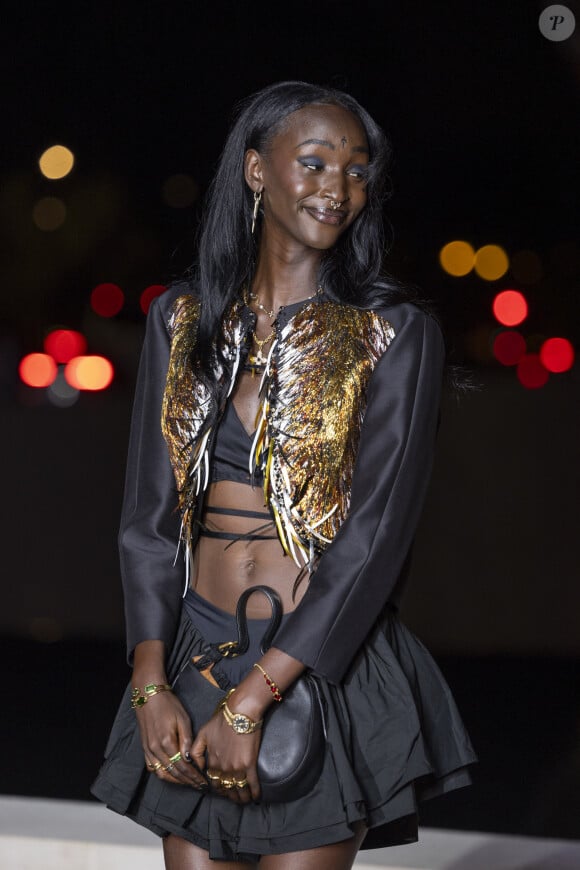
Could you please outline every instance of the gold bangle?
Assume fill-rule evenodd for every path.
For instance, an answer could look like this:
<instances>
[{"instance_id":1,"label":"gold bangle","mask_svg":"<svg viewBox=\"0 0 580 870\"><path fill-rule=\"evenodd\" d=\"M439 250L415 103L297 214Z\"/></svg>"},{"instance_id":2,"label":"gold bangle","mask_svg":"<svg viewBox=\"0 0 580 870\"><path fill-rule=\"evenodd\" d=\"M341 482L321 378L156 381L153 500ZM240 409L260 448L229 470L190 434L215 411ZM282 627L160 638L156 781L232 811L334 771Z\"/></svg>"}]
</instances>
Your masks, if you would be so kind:
<instances>
[{"instance_id":1,"label":"gold bangle","mask_svg":"<svg viewBox=\"0 0 580 870\"><path fill-rule=\"evenodd\" d=\"M266 684L270 690L273 696L275 701L280 702L284 699L276 682L269 675L258 663L254 663L253 667L259 670L262 674L265 680Z\"/></svg>"},{"instance_id":2,"label":"gold bangle","mask_svg":"<svg viewBox=\"0 0 580 870\"><path fill-rule=\"evenodd\" d=\"M142 693L140 688L136 687L132 689L131 698L131 708L134 709L144 706L150 698L162 692L171 691L172 687L167 684L146 684Z\"/></svg>"},{"instance_id":3,"label":"gold bangle","mask_svg":"<svg viewBox=\"0 0 580 870\"><path fill-rule=\"evenodd\" d=\"M230 697L236 689L236 687L231 688L225 696L219 701L214 712L214 716L217 713L222 711L225 704L226 704Z\"/></svg>"},{"instance_id":4,"label":"gold bangle","mask_svg":"<svg viewBox=\"0 0 580 870\"><path fill-rule=\"evenodd\" d=\"M263 720L255 721L244 714L237 712L232 712L228 706L226 699L222 707L222 713L228 725L238 734L249 734L254 732L262 727Z\"/></svg>"}]
</instances>

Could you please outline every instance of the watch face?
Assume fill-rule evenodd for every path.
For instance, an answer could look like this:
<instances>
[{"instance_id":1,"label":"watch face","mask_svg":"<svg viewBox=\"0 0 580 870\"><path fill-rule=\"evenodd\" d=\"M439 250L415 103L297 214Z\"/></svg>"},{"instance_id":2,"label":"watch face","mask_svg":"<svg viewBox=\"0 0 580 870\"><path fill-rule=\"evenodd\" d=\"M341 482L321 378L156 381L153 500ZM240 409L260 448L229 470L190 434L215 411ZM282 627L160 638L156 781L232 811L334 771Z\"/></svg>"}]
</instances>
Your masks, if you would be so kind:
<instances>
[{"instance_id":1,"label":"watch face","mask_svg":"<svg viewBox=\"0 0 580 870\"><path fill-rule=\"evenodd\" d=\"M247 733L250 728L250 723L249 719L245 716L241 714L235 714L232 723L233 729L238 733Z\"/></svg>"}]
</instances>

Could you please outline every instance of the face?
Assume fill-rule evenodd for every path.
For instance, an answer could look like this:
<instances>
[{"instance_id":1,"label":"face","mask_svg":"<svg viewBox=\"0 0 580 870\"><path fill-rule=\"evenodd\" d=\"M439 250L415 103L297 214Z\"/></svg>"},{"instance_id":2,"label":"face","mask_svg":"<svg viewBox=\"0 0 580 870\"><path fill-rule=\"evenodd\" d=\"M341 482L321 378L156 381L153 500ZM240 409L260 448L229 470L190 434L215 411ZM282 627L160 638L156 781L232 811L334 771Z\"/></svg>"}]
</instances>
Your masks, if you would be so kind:
<instances>
[{"instance_id":1,"label":"face","mask_svg":"<svg viewBox=\"0 0 580 870\"><path fill-rule=\"evenodd\" d=\"M264 230L270 238L274 234L280 241L322 250L330 249L354 221L366 204L366 186L369 158L368 144L364 130L357 118L342 107L333 105L310 105L289 115L282 130L274 137L266 155L252 150L246 153L246 179L252 190L263 190Z\"/></svg>"}]
</instances>

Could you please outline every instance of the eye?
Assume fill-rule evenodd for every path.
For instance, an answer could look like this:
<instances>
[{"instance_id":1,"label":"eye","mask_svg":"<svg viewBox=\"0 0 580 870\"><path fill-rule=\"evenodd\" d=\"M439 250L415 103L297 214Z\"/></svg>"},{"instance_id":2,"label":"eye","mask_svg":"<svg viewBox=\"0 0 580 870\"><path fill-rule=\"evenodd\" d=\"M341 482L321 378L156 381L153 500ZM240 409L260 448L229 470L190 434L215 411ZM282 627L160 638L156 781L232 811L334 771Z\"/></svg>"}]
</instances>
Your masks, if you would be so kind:
<instances>
[{"instance_id":1,"label":"eye","mask_svg":"<svg viewBox=\"0 0 580 870\"><path fill-rule=\"evenodd\" d=\"M347 170L347 174L360 180L368 180L369 171L368 166L358 165L353 165Z\"/></svg>"},{"instance_id":2,"label":"eye","mask_svg":"<svg viewBox=\"0 0 580 870\"><path fill-rule=\"evenodd\" d=\"M298 160L299 163L306 168L312 171L319 171L323 169L324 165L323 161L318 158L314 157L308 157L299 157Z\"/></svg>"}]
</instances>

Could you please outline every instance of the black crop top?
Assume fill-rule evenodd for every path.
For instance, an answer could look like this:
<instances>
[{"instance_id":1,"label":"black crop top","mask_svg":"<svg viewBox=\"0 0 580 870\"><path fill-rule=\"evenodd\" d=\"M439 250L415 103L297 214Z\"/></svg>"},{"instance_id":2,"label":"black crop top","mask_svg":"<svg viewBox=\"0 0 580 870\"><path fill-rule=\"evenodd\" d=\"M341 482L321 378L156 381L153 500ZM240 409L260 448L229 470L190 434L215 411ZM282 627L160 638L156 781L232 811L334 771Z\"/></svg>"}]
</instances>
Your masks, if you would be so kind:
<instances>
[{"instance_id":1,"label":"black crop top","mask_svg":"<svg viewBox=\"0 0 580 870\"><path fill-rule=\"evenodd\" d=\"M240 418L230 397L216 433L210 475L212 482L227 480L252 485L261 488L263 484L263 476L261 470L257 468L252 475L249 469L250 453L254 436L248 434ZM203 524L199 533L203 536L229 540L233 542L242 540L270 540L276 537L273 532L273 519L270 513L206 505L205 514L214 514L253 518L261 520L260 524L247 533L216 531L209 529Z\"/></svg>"},{"instance_id":2,"label":"black crop top","mask_svg":"<svg viewBox=\"0 0 580 870\"><path fill-rule=\"evenodd\" d=\"M227 480L254 485L260 487L264 484L261 469L256 469L251 476L249 469L250 453L254 436L248 434L240 418L230 397L216 433L215 442L210 474L212 482Z\"/></svg>"}]
</instances>

